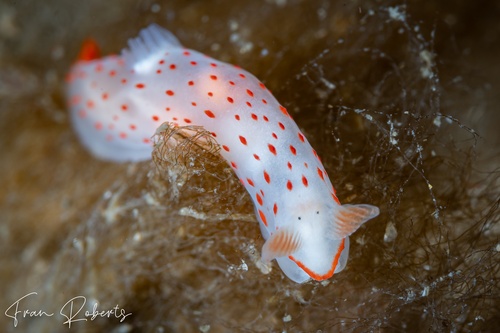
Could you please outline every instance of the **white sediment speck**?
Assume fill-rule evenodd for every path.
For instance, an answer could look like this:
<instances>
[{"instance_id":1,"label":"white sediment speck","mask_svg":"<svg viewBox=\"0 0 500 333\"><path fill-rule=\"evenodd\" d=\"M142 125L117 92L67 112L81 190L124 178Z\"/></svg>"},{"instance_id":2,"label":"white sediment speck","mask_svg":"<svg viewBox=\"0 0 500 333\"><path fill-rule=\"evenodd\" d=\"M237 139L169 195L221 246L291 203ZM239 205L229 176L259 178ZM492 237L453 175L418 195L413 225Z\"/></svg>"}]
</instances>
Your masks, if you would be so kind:
<instances>
[{"instance_id":1,"label":"white sediment speck","mask_svg":"<svg viewBox=\"0 0 500 333\"><path fill-rule=\"evenodd\" d=\"M421 297L427 297L429 294L430 288L429 286L425 286L421 293Z\"/></svg>"},{"instance_id":2,"label":"white sediment speck","mask_svg":"<svg viewBox=\"0 0 500 333\"><path fill-rule=\"evenodd\" d=\"M211 326L207 324L203 325L202 324L199 328L200 332L206 333L210 331Z\"/></svg>"},{"instance_id":3,"label":"white sediment speck","mask_svg":"<svg viewBox=\"0 0 500 333\"><path fill-rule=\"evenodd\" d=\"M441 123L441 116L436 116L433 121L433 123L436 127L440 127Z\"/></svg>"},{"instance_id":4,"label":"white sediment speck","mask_svg":"<svg viewBox=\"0 0 500 333\"><path fill-rule=\"evenodd\" d=\"M336 88L336 85L333 83L329 81L324 78L319 79L321 80L321 81L328 89L333 90Z\"/></svg>"},{"instance_id":5,"label":"white sediment speck","mask_svg":"<svg viewBox=\"0 0 500 333\"><path fill-rule=\"evenodd\" d=\"M391 144L396 145L397 145L398 141L396 138L398 134L399 134L397 129L394 128L394 124L393 123L389 121L390 129L390 136L389 140Z\"/></svg>"},{"instance_id":6,"label":"white sediment speck","mask_svg":"<svg viewBox=\"0 0 500 333\"><path fill-rule=\"evenodd\" d=\"M136 242L140 242L142 239L142 233L140 232L136 232L133 236L133 241Z\"/></svg>"},{"instance_id":7,"label":"white sediment speck","mask_svg":"<svg viewBox=\"0 0 500 333\"><path fill-rule=\"evenodd\" d=\"M159 4L155 3L153 4L152 4L151 8L151 12L153 13L157 13L161 10L161 6Z\"/></svg>"},{"instance_id":8,"label":"white sediment speck","mask_svg":"<svg viewBox=\"0 0 500 333\"><path fill-rule=\"evenodd\" d=\"M388 243L389 242L393 242L396 238L398 234L397 230L393 222L388 222L386 226L384 237L384 242Z\"/></svg>"},{"instance_id":9,"label":"white sediment speck","mask_svg":"<svg viewBox=\"0 0 500 333\"><path fill-rule=\"evenodd\" d=\"M244 260L241 260L242 263L239 265L237 269L240 270L244 271L248 271L248 266L245 262Z\"/></svg>"},{"instance_id":10,"label":"white sediment speck","mask_svg":"<svg viewBox=\"0 0 500 333\"><path fill-rule=\"evenodd\" d=\"M242 53L246 53L252 50L254 45L253 44L252 42L245 42L247 43L243 43L243 44L240 48L239 52Z\"/></svg>"},{"instance_id":11,"label":"white sediment speck","mask_svg":"<svg viewBox=\"0 0 500 333\"><path fill-rule=\"evenodd\" d=\"M423 78L432 78L434 74L432 70L432 68L434 65L434 54L427 50L422 50L419 55L423 63L422 67L420 68L421 74Z\"/></svg>"},{"instance_id":12,"label":"white sediment speck","mask_svg":"<svg viewBox=\"0 0 500 333\"><path fill-rule=\"evenodd\" d=\"M396 21L405 21L405 12L402 6L397 6L393 7L388 7L388 11L390 18Z\"/></svg>"}]
</instances>

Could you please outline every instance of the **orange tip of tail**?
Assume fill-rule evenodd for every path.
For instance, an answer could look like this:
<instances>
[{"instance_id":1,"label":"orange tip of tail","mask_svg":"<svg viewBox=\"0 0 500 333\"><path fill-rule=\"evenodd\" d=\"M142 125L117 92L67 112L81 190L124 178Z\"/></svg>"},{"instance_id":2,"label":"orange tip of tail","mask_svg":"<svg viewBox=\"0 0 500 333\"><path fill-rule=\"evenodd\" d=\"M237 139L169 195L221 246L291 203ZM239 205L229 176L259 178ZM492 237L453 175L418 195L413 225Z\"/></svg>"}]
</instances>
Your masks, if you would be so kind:
<instances>
[{"instance_id":1,"label":"orange tip of tail","mask_svg":"<svg viewBox=\"0 0 500 333\"><path fill-rule=\"evenodd\" d=\"M82 46L78 56L78 60L81 61L89 61L100 58L101 56L100 48L95 40L90 38L86 38L82 44Z\"/></svg>"}]
</instances>

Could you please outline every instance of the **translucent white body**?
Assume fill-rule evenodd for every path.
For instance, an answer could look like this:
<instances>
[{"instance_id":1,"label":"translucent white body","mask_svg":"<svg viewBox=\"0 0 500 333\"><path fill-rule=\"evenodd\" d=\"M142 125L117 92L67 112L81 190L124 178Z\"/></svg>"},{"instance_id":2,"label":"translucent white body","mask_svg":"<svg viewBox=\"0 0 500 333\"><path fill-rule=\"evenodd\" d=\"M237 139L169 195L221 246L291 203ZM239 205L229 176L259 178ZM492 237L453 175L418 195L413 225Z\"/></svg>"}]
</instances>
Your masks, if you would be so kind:
<instances>
[{"instance_id":1,"label":"translucent white body","mask_svg":"<svg viewBox=\"0 0 500 333\"><path fill-rule=\"evenodd\" d=\"M318 156L287 112L259 80L245 70L213 59L195 51L184 48L171 33L154 24L140 32L139 37L130 41L129 48L120 55L75 63L68 77L68 98L74 127L84 145L97 157L116 162L150 160L152 150L151 137L162 123L169 122L175 125L199 125L209 131L221 146L221 155L228 161L254 201L256 213L265 242L262 259L268 261L276 258L284 273L291 279L300 283L312 278L322 280L343 269L347 261L349 245L348 236L367 220L378 215L378 208L369 205L341 206L335 195L334 189Z\"/></svg>"}]
</instances>

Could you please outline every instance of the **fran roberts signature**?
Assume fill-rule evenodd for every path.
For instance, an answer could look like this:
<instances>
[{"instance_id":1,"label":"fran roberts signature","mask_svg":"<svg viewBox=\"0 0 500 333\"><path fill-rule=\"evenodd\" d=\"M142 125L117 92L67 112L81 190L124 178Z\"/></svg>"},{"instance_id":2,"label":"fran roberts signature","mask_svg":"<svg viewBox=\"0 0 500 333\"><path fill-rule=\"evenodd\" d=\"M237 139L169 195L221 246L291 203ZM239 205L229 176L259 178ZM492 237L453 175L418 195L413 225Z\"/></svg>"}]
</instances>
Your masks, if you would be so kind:
<instances>
[{"instance_id":1,"label":"fran roberts signature","mask_svg":"<svg viewBox=\"0 0 500 333\"><path fill-rule=\"evenodd\" d=\"M117 305L110 309L98 309L98 302L94 302L91 311L87 310L83 311L86 306L87 300L85 296L75 296L67 301L59 310L58 315L62 316L61 320L63 320L62 325L68 325L69 329L73 323L83 321L92 321L99 317L103 318L103 317L119 319L120 323L124 321L126 317L132 315L132 313L128 313ZM34 317L53 317L55 312L49 312L42 309L30 309L25 304L29 298L39 294L36 292L31 292L18 299L8 307L4 313L7 317L12 319L14 327L17 327L21 320L24 319Z\"/></svg>"}]
</instances>

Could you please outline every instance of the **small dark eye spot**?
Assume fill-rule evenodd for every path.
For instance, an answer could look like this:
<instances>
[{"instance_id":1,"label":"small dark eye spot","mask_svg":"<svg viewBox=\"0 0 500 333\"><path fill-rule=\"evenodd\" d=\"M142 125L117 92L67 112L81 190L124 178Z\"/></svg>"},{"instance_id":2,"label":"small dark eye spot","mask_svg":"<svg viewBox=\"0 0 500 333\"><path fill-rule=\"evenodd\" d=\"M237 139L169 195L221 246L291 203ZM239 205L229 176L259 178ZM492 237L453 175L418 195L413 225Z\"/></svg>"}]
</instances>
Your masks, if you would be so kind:
<instances>
[{"instance_id":1,"label":"small dark eye spot","mask_svg":"<svg viewBox=\"0 0 500 333\"><path fill-rule=\"evenodd\" d=\"M298 217L298 220L301 220L301 217Z\"/></svg>"},{"instance_id":2,"label":"small dark eye spot","mask_svg":"<svg viewBox=\"0 0 500 333\"><path fill-rule=\"evenodd\" d=\"M315 213L319 215L319 211L318 211Z\"/></svg>"}]
</instances>

